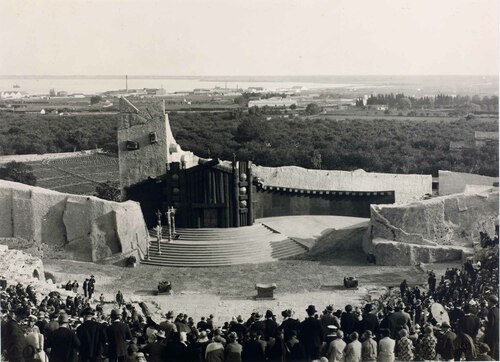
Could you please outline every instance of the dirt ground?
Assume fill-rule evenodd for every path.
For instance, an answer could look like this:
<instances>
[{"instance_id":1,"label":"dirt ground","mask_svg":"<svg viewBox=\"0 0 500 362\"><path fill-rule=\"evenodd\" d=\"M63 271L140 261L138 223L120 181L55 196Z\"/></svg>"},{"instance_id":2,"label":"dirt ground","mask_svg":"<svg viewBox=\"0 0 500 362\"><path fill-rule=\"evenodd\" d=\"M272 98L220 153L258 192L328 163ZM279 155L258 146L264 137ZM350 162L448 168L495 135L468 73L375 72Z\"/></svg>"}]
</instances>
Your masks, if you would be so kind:
<instances>
[{"instance_id":1,"label":"dirt ground","mask_svg":"<svg viewBox=\"0 0 500 362\"><path fill-rule=\"evenodd\" d=\"M304 260L288 260L262 264L225 267L199 268L177 268L140 265L135 268L125 268L112 265L106 265L65 260L44 260L45 270L55 276L57 286L71 280L78 280L81 286L84 279L92 274L96 277L95 299L103 292L106 301L113 301L117 291L121 290L127 302L146 302L156 319L169 310L179 313L184 312L196 319L214 313L216 323L221 324L239 314L247 317L253 310L263 313L269 308L278 316L283 309L291 308L302 318L308 305L313 303L319 309L331 303L336 308L342 309L346 304L358 305L365 299L370 297L376 299L391 286L397 286L405 278L410 285L425 284L427 276L422 267L398 267L365 265L357 256L344 253L332 258L328 263ZM276 283L275 300L255 301L255 283ZM158 281L167 280L172 282L174 294L155 296ZM360 286L359 290L346 290L341 287L344 276L357 276ZM436 272L450 265L436 265L432 267ZM432 266L425 266L428 271ZM111 309L112 304L106 306Z\"/></svg>"}]
</instances>

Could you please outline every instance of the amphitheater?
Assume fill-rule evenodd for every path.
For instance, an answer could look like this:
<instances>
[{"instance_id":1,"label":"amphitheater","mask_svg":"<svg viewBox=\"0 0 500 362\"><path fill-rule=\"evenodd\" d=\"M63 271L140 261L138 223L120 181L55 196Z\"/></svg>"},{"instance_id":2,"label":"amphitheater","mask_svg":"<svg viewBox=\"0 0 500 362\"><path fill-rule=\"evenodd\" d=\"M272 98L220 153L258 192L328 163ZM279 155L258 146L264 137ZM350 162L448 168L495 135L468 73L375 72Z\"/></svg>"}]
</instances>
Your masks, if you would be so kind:
<instances>
[{"instance_id":1,"label":"amphitheater","mask_svg":"<svg viewBox=\"0 0 500 362\"><path fill-rule=\"evenodd\" d=\"M376 298L387 292L387 285L397 285L404 278L415 285L425 283L427 270L444 270L473 256L480 231L495 234L498 222L498 178L444 171L439 172L439 190L432 190L432 175L409 175L303 169L296 167L264 167L241 161L204 160L180 148L170 129L168 115L160 109L140 110L126 100L121 101L122 120L118 130L119 159L107 159L92 174L80 175L89 156L84 154L41 160L54 170L76 179L74 183L94 184L118 176L124 202L111 202L96 197L62 192L72 188L57 185L57 177L47 177L44 189L0 180L0 237L2 261L0 273L16 281L34 282L46 276L57 285L70 279L81 280L92 272L97 278L96 291L112 301L118 285L131 301L149 301L157 313L168 308L187 310L195 317L214 311L221 321L241 313L264 309L301 309L305 305L347 304ZM275 300L262 301L254 300L256 283L277 283ZM175 295L158 298L152 295L160 280L172 280ZM360 288L354 291L341 289L343 276L356 276L360 282ZM165 213L169 207L176 207L175 221L167 220ZM34 270L27 273L12 273L12 266ZM133 269L125 266L132 256L139 262ZM161 231L154 215L160 209ZM372 256L377 265L366 264L367 256ZM26 163L40 160L27 158ZM98 178L102 171L109 174Z\"/></svg>"}]
</instances>

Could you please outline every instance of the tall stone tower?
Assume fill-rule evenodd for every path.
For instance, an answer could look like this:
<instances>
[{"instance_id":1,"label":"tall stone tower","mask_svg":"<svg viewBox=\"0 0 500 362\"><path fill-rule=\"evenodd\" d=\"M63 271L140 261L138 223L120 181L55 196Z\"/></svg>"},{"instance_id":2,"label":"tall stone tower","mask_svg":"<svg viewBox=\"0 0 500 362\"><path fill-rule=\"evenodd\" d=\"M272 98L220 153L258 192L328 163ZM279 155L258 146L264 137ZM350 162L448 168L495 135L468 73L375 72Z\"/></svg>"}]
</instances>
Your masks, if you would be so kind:
<instances>
[{"instance_id":1,"label":"tall stone tower","mask_svg":"<svg viewBox=\"0 0 500 362\"><path fill-rule=\"evenodd\" d=\"M120 121L117 132L119 164L120 184L122 199L127 199L127 188L141 183L148 180L154 179L165 174L167 169L168 146L167 141L167 124L165 120L165 113L163 108L157 104L148 105L147 108L140 110L125 98L120 98Z\"/></svg>"}]
</instances>

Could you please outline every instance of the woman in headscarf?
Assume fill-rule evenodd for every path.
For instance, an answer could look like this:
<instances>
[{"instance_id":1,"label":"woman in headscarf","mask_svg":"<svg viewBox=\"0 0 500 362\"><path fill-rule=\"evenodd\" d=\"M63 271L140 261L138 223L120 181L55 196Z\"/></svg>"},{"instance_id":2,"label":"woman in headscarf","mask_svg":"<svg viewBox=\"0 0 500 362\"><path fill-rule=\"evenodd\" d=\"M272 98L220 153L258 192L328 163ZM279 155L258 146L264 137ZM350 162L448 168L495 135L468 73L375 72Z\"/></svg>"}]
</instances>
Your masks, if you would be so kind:
<instances>
[{"instance_id":1,"label":"woman in headscarf","mask_svg":"<svg viewBox=\"0 0 500 362\"><path fill-rule=\"evenodd\" d=\"M424 331L424 336L420 340L418 345L419 353L420 357L425 361L431 361L436 359L436 350L437 340L434 335L432 326L430 324L425 326Z\"/></svg>"},{"instance_id":2,"label":"woman in headscarf","mask_svg":"<svg viewBox=\"0 0 500 362\"><path fill-rule=\"evenodd\" d=\"M413 346L412 342L408 337L408 331L405 329L401 329L399 332L400 339L397 342L397 359L401 361L412 361L414 357L413 350Z\"/></svg>"}]
</instances>

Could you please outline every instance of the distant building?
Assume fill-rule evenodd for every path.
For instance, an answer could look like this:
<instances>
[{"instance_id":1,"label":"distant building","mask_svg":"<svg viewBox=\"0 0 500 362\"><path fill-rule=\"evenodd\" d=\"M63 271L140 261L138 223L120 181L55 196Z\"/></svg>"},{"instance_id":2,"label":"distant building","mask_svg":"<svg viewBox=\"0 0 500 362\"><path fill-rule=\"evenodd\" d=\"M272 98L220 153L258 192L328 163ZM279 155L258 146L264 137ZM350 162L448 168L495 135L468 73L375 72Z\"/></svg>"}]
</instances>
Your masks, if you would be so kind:
<instances>
[{"instance_id":1,"label":"distant building","mask_svg":"<svg viewBox=\"0 0 500 362\"><path fill-rule=\"evenodd\" d=\"M481 147L486 145L490 143L498 143L499 139L499 135L498 132L489 132L475 131L474 140L475 138L475 146L477 147Z\"/></svg>"},{"instance_id":2,"label":"distant building","mask_svg":"<svg viewBox=\"0 0 500 362\"><path fill-rule=\"evenodd\" d=\"M2 91L0 94L0 98L3 99L20 99L28 97L28 95L26 92L22 91Z\"/></svg>"},{"instance_id":3,"label":"distant building","mask_svg":"<svg viewBox=\"0 0 500 362\"><path fill-rule=\"evenodd\" d=\"M209 89L194 89L193 92L194 95L202 95L211 94L211 90Z\"/></svg>"},{"instance_id":4,"label":"distant building","mask_svg":"<svg viewBox=\"0 0 500 362\"><path fill-rule=\"evenodd\" d=\"M374 109L380 111L382 111L389 110L389 106L387 105L368 105L368 109Z\"/></svg>"},{"instance_id":5,"label":"distant building","mask_svg":"<svg viewBox=\"0 0 500 362\"><path fill-rule=\"evenodd\" d=\"M155 95L159 96L163 96L167 94L166 90L162 87L159 89L157 89Z\"/></svg>"},{"instance_id":6,"label":"distant building","mask_svg":"<svg viewBox=\"0 0 500 362\"><path fill-rule=\"evenodd\" d=\"M297 101L292 99L288 98L273 97L268 99L250 100L248 104L249 108L253 107L257 107L259 108L267 106L268 107L285 108L289 107L293 105L297 106Z\"/></svg>"},{"instance_id":7,"label":"distant building","mask_svg":"<svg viewBox=\"0 0 500 362\"><path fill-rule=\"evenodd\" d=\"M50 89L49 92L49 96L51 97L55 97L56 95L56 93L54 89Z\"/></svg>"},{"instance_id":8,"label":"distant building","mask_svg":"<svg viewBox=\"0 0 500 362\"><path fill-rule=\"evenodd\" d=\"M75 93L71 95L71 97L76 98L85 98L85 95L82 93Z\"/></svg>"},{"instance_id":9,"label":"distant building","mask_svg":"<svg viewBox=\"0 0 500 362\"><path fill-rule=\"evenodd\" d=\"M66 91L59 91L58 93L57 91L57 96L60 97L66 97L68 96L68 92Z\"/></svg>"}]
</instances>

